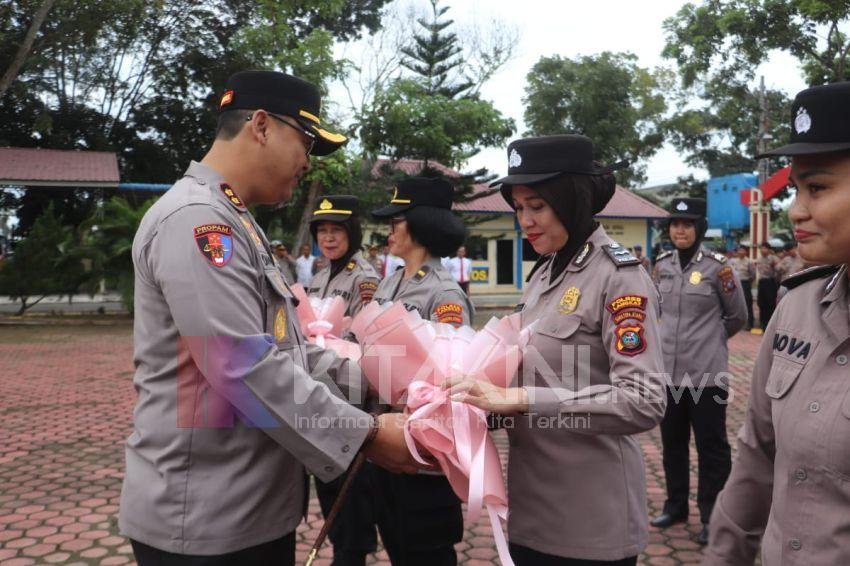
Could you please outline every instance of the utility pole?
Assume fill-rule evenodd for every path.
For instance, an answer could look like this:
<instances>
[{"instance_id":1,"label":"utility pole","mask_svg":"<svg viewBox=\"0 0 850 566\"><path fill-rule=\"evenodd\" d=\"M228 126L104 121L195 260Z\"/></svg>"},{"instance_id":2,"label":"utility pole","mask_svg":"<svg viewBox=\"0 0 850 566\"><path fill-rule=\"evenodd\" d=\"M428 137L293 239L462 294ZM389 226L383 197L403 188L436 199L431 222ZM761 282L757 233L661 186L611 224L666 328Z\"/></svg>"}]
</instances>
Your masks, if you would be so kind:
<instances>
[{"instance_id":1,"label":"utility pole","mask_svg":"<svg viewBox=\"0 0 850 566\"><path fill-rule=\"evenodd\" d=\"M758 256L758 246L769 238L769 206L764 202L761 188L769 177L769 164L767 158L760 158L758 162L758 182L759 188L751 193L750 216L750 239L751 243L750 252L751 259L756 260ZM757 150L760 155L766 150L766 143L773 138L769 132L768 107L764 81L764 77L762 75L758 94L760 110L759 128L757 135Z\"/></svg>"}]
</instances>

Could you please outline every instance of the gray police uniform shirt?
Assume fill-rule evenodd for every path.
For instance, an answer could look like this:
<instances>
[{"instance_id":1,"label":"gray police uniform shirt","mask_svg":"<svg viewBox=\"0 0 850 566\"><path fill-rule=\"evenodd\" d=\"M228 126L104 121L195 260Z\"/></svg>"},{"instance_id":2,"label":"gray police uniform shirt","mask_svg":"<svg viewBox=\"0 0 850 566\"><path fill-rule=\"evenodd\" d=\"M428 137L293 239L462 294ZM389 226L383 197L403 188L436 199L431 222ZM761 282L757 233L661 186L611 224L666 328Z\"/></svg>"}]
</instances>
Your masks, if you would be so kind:
<instances>
[{"instance_id":1,"label":"gray police uniform shirt","mask_svg":"<svg viewBox=\"0 0 850 566\"><path fill-rule=\"evenodd\" d=\"M304 466L325 482L345 472L367 435L372 419L340 397L360 400L366 385L356 367L306 342L300 332L292 294L279 272L265 237L239 199L214 170L194 161L184 176L145 214L135 238L132 252L135 270L134 384L139 396L134 413L134 429L126 444L126 469L120 504L119 527L123 535L171 553L204 555L223 554L270 541L295 531L306 505ZM319 366L327 369L311 377L308 370Z\"/></svg>"},{"instance_id":2,"label":"gray police uniform shirt","mask_svg":"<svg viewBox=\"0 0 850 566\"><path fill-rule=\"evenodd\" d=\"M637 258L610 239L600 225L561 274L552 279L549 264L535 271L517 308L522 314L522 325L533 329L519 375L529 397L529 412L512 415L513 423L503 421L509 436L508 491L510 495L508 526L510 541L547 554L591 560L618 560L639 554L649 542L644 464L640 444L632 435L654 428L663 418L666 400L658 323L658 300L655 286Z\"/></svg>"},{"instance_id":3,"label":"gray police uniform shirt","mask_svg":"<svg viewBox=\"0 0 850 566\"><path fill-rule=\"evenodd\" d=\"M372 265L363 257L362 252L358 251L350 259L345 266L330 280L331 266L329 265L321 269L312 279L307 290L308 295L323 298L335 296L341 296L346 303L347 307L345 315L354 317L367 304L371 301L378 287L380 280L378 273Z\"/></svg>"},{"instance_id":4,"label":"gray police uniform shirt","mask_svg":"<svg viewBox=\"0 0 850 566\"><path fill-rule=\"evenodd\" d=\"M660 255L653 273L661 295L661 330L665 370L669 374L670 384L676 387L726 387L728 383L728 354L727 339L743 328L747 321L747 309L742 287L737 275L724 256L700 248L683 270L676 250Z\"/></svg>"},{"instance_id":5,"label":"gray police uniform shirt","mask_svg":"<svg viewBox=\"0 0 850 566\"><path fill-rule=\"evenodd\" d=\"M401 267L381 281L373 299L380 304L390 301L396 302L402 301L408 311L417 311L422 318L436 322L448 323L454 326L470 325L474 314L474 308L468 297L451 275L441 264L440 258L432 258L408 279L404 279L404 268Z\"/></svg>"},{"instance_id":6,"label":"gray police uniform shirt","mask_svg":"<svg viewBox=\"0 0 850 566\"><path fill-rule=\"evenodd\" d=\"M738 436L737 455L731 474L717 500L711 519L711 536L703 564L710 566L734 566L753 565L760 546L763 566L850 565L850 310L850 290L846 266L839 269L814 268L788 280L790 286L797 279L807 280L791 290L780 303L764 333L752 377L746 417Z\"/></svg>"}]
</instances>

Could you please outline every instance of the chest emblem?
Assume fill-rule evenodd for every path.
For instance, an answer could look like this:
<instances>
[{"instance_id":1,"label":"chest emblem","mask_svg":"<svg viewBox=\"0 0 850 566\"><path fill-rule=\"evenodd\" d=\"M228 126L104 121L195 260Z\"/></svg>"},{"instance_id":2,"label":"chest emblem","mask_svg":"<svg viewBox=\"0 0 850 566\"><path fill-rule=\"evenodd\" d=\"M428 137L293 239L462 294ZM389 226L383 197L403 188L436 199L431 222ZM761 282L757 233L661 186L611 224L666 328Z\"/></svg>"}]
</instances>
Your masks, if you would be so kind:
<instances>
[{"instance_id":1,"label":"chest emblem","mask_svg":"<svg viewBox=\"0 0 850 566\"><path fill-rule=\"evenodd\" d=\"M274 329L275 338L278 342L282 341L286 338L287 330L287 319L286 312L284 307L279 307L275 316Z\"/></svg>"},{"instance_id":2,"label":"chest emblem","mask_svg":"<svg viewBox=\"0 0 850 566\"><path fill-rule=\"evenodd\" d=\"M694 285L698 285L702 280L702 276L701 272L697 271L695 271L691 273L689 280L690 284Z\"/></svg>"},{"instance_id":3,"label":"chest emblem","mask_svg":"<svg viewBox=\"0 0 850 566\"><path fill-rule=\"evenodd\" d=\"M232 257L233 249L233 245L232 230L230 226L223 224L205 224L194 228L194 235L197 246L199 250L208 262L212 265L220 268L226 266Z\"/></svg>"},{"instance_id":4,"label":"chest emblem","mask_svg":"<svg viewBox=\"0 0 850 566\"><path fill-rule=\"evenodd\" d=\"M576 287L569 287L564 293L560 300L558 308L559 313L565 315L570 314L576 310L581 294L580 290Z\"/></svg>"}]
</instances>

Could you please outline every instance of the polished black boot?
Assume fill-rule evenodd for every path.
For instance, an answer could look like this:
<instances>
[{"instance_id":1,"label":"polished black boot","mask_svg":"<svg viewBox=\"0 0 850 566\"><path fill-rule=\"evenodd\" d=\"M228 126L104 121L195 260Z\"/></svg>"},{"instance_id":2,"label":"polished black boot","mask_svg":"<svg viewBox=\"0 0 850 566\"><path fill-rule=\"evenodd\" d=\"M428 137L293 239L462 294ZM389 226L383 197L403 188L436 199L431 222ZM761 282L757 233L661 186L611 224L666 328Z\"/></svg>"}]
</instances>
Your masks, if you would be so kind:
<instances>
[{"instance_id":1,"label":"polished black boot","mask_svg":"<svg viewBox=\"0 0 850 566\"><path fill-rule=\"evenodd\" d=\"M697 535L696 540L697 543L703 546L707 545L709 541L709 523L703 523L703 527L700 533Z\"/></svg>"},{"instance_id":2,"label":"polished black boot","mask_svg":"<svg viewBox=\"0 0 850 566\"><path fill-rule=\"evenodd\" d=\"M652 519L650 522L651 526L659 528L666 528L674 524L679 523L683 523L687 521L687 516L675 516L665 512Z\"/></svg>"}]
</instances>

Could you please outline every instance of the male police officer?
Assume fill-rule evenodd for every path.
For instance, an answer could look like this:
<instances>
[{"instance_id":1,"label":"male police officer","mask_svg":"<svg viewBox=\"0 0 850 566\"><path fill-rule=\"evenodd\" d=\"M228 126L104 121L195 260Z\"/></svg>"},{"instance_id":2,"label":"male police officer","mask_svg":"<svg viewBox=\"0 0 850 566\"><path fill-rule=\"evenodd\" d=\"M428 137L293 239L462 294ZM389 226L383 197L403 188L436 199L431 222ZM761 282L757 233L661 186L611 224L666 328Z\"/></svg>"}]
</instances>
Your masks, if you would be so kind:
<instances>
[{"instance_id":1,"label":"male police officer","mask_svg":"<svg viewBox=\"0 0 850 566\"><path fill-rule=\"evenodd\" d=\"M399 415L382 415L380 422L340 398L359 399L366 388L361 376L349 363L304 342L298 326L293 295L281 276L267 240L246 207L253 203L276 203L288 200L299 179L309 170L309 155L327 155L344 143L346 137L323 130L319 121L320 95L312 84L280 72L250 71L233 75L221 100L217 139L201 162L192 162L184 176L146 213L134 241L135 293L135 386L140 396L134 414L134 430L126 445L126 467L119 521L121 531L131 539L139 564L294 564L294 532L304 512L306 498L304 466L325 481L343 473L361 448L372 461L398 471L417 471L405 446Z\"/></svg>"}]
</instances>

